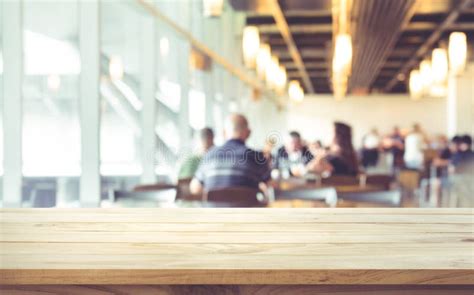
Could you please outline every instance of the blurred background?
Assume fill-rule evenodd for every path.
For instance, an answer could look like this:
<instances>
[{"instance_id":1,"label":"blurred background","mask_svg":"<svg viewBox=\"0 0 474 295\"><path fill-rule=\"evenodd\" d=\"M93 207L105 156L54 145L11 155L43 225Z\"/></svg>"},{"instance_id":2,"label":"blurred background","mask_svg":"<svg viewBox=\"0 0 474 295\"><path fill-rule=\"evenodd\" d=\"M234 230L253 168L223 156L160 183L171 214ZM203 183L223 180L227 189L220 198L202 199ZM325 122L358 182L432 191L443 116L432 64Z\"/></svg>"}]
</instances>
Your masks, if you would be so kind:
<instances>
[{"instance_id":1,"label":"blurred background","mask_svg":"<svg viewBox=\"0 0 474 295\"><path fill-rule=\"evenodd\" d=\"M364 173L391 176L391 184L417 200L406 206L462 206L458 202L441 201L444 181L434 172L433 160L455 135L474 135L474 1L458 0L351 1L299 0L264 1L226 0L148 0L86 1L16 0L0 2L0 201L3 207L82 207L113 206L115 192L130 191L143 184L176 184L179 162L195 149L197 132L205 127L214 128L216 144L223 143L223 119L233 111L247 115L252 131L248 144L251 148L276 150L290 130L298 130L308 144L319 140L323 146L331 143L333 121L342 121L353 127L353 145L362 152L366 135L373 129L378 129L380 160ZM420 125L426 137L426 166L406 183L395 170L391 149L383 145L396 125L402 134L408 134L415 123Z\"/></svg>"}]
</instances>

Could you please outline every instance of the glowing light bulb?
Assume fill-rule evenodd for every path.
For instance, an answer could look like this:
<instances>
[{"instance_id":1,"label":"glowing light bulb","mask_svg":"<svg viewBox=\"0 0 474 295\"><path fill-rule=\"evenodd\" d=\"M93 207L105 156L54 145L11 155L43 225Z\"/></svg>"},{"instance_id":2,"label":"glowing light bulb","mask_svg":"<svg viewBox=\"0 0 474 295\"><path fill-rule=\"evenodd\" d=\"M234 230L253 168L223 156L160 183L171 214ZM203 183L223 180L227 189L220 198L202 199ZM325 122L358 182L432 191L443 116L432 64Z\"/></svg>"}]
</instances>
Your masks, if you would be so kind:
<instances>
[{"instance_id":1,"label":"glowing light bulb","mask_svg":"<svg viewBox=\"0 0 474 295\"><path fill-rule=\"evenodd\" d=\"M60 87L61 83L61 80L59 76L54 74L52 74L47 77L47 83L48 89L54 92L58 91Z\"/></svg>"},{"instance_id":2,"label":"glowing light bulb","mask_svg":"<svg viewBox=\"0 0 474 295\"><path fill-rule=\"evenodd\" d=\"M122 60L120 56L116 55L112 55L110 58L109 65L109 74L111 79L114 80L119 80L123 78L124 72L124 68Z\"/></svg>"},{"instance_id":3,"label":"glowing light bulb","mask_svg":"<svg viewBox=\"0 0 474 295\"><path fill-rule=\"evenodd\" d=\"M413 70L410 72L409 85L409 89L412 100L416 100L420 99L423 93L423 85L420 71L418 70Z\"/></svg>"},{"instance_id":4,"label":"glowing light bulb","mask_svg":"<svg viewBox=\"0 0 474 295\"><path fill-rule=\"evenodd\" d=\"M246 66L250 68L254 68L258 51L260 47L260 38L258 28L255 26L248 26L244 28L242 44L243 48L243 52L244 62Z\"/></svg>"},{"instance_id":5,"label":"glowing light bulb","mask_svg":"<svg viewBox=\"0 0 474 295\"><path fill-rule=\"evenodd\" d=\"M449 39L448 53L449 55L449 65L450 69L453 74L457 75L461 74L464 70L466 65L467 55L467 38L465 33L461 32L454 32L450 34Z\"/></svg>"},{"instance_id":6,"label":"glowing light bulb","mask_svg":"<svg viewBox=\"0 0 474 295\"><path fill-rule=\"evenodd\" d=\"M448 62L447 53L445 49L439 48L437 48L433 50L432 55L432 64L431 62L432 67L433 81L435 83L443 83L447 80L448 68Z\"/></svg>"},{"instance_id":7,"label":"glowing light bulb","mask_svg":"<svg viewBox=\"0 0 474 295\"><path fill-rule=\"evenodd\" d=\"M269 65L271 61L271 50L269 45L267 44L261 44L259 50L257 54L256 62L257 74L260 79L265 79L265 75L266 69Z\"/></svg>"}]
</instances>

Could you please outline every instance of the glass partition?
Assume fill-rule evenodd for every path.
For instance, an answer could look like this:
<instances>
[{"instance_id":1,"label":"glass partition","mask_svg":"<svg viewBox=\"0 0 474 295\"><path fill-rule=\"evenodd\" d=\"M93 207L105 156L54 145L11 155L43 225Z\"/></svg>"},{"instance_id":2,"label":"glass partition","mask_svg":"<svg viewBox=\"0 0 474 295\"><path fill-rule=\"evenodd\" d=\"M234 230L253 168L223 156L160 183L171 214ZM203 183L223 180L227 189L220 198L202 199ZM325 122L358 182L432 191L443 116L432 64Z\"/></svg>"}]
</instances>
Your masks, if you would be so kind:
<instances>
[{"instance_id":1,"label":"glass partition","mask_svg":"<svg viewBox=\"0 0 474 295\"><path fill-rule=\"evenodd\" d=\"M23 206L46 207L57 205L62 206L78 206L78 178L80 174L80 135L78 97L79 91L78 87L80 70L80 57L78 49L78 3L74 1L61 2L57 1L50 2L24 1L23 10L23 39L24 67L23 90L23 130L22 149L23 167Z\"/></svg>"},{"instance_id":2,"label":"glass partition","mask_svg":"<svg viewBox=\"0 0 474 295\"><path fill-rule=\"evenodd\" d=\"M98 55L100 62L100 127L100 155L101 199L106 200L118 190L130 190L141 183L145 165L153 165L158 182L173 182L176 178L178 164L188 152L194 152L197 146L193 139L199 130L205 127L213 128L217 144L223 143L223 122L228 113L242 110L242 102L250 99L251 88L191 44L190 40L171 25L158 18L136 1L100 1L100 48ZM81 135L79 102L80 92L81 56L79 51L80 1L41 1L25 0L22 8L23 18L23 47L24 59L22 131L22 206L45 207L56 206L79 207L79 185L81 173ZM242 13L234 12L227 3L221 18L204 18L201 1L184 0L180 1L152 1L157 9L169 17L174 23L190 33L193 38L243 70L240 47L241 31L244 24ZM154 69L152 85L155 112L154 125L146 130L143 118L145 81L149 81L145 70L151 61ZM155 136L156 144L150 158L143 155L144 136ZM204 58L207 65L195 66L189 61L193 51ZM0 137L0 164L3 156L3 136ZM3 72L0 53L0 91ZM0 96L0 117L3 110L3 102ZM3 165L0 165L0 177L3 176ZM145 55L150 46L152 55ZM0 119L0 136L2 130Z\"/></svg>"},{"instance_id":3,"label":"glass partition","mask_svg":"<svg viewBox=\"0 0 474 295\"><path fill-rule=\"evenodd\" d=\"M143 106L140 90L144 63L149 62L143 59L143 51L144 39L149 37L143 33L144 20L151 17L136 9L134 3L130 1L101 1L101 17L100 21L101 33L100 55L101 63L101 78L100 91L101 97L100 156L101 160L100 167L102 182L103 197L107 197L111 189L125 189L130 188L137 184L138 179L142 173L141 156L142 129L140 117Z\"/></svg>"}]
</instances>

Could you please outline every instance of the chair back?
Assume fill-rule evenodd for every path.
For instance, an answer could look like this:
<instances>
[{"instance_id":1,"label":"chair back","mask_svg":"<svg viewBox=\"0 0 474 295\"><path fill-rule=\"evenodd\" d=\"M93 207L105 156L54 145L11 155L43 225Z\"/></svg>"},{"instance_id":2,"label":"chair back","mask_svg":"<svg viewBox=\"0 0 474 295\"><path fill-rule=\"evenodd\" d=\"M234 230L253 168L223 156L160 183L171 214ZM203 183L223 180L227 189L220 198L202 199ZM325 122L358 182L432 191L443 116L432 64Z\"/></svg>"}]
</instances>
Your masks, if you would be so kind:
<instances>
[{"instance_id":1,"label":"chair back","mask_svg":"<svg viewBox=\"0 0 474 295\"><path fill-rule=\"evenodd\" d=\"M401 187L408 190L414 190L418 188L420 183L421 177L421 173L420 171L410 170L403 170L399 172L398 181Z\"/></svg>"},{"instance_id":2,"label":"chair back","mask_svg":"<svg viewBox=\"0 0 474 295\"><path fill-rule=\"evenodd\" d=\"M188 201L202 201L203 197L202 194L192 194L190 190L190 184L192 180L192 178L187 178L183 179L179 179L177 183L177 194L176 199Z\"/></svg>"},{"instance_id":3,"label":"chair back","mask_svg":"<svg viewBox=\"0 0 474 295\"><path fill-rule=\"evenodd\" d=\"M366 184L371 185L383 187L386 190L390 190L392 184L394 180L394 179L391 175L381 174L374 174L372 175L367 175L366 178Z\"/></svg>"},{"instance_id":4,"label":"chair back","mask_svg":"<svg viewBox=\"0 0 474 295\"><path fill-rule=\"evenodd\" d=\"M359 185L359 179L355 176L337 175L333 175L325 179L324 177L322 180L322 184L325 185L333 186L342 185Z\"/></svg>"},{"instance_id":5,"label":"chair back","mask_svg":"<svg viewBox=\"0 0 474 295\"><path fill-rule=\"evenodd\" d=\"M46 208L55 207L57 204L57 197L56 195L57 191L56 186L46 183L44 184L37 184L32 190L30 196L30 205L34 208Z\"/></svg>"},{"instance_id":6,"label":"chair back","mask_svg":"<svg viewBox=\"0 0 474 295\"><path fill-rule=\"evenodd\" d=\"M176 198L176 188L165 188L160 190L146 191L127 191L117 190L113 191L113 197L112 202L121 204L125 207L166 207L173 206L174 202Z\"/></svg>"},{"instance_id":7,"label":"chair back","mask_svg":"<svg viewBox=\"0 0 474 295\"><path fill-rule=\"evenodd\" d=\"M231 187L227 188L215 189L205 192L203 206L208 207L261 207L266 206L266 203L259 200L259 196L263 195L261 191L257 189L244 187Z\"/></svg>"},{"instance_id":8,"label":"chair back","mask_svg":"<svg viewBox=\"0 0 474 295\"><path fill-rule=\"evenodd\" d=\"M275 200L295 200L318 201L324 201L327 205L331 207L335 207L337 203L338 197L336 189L333 187L325 187L321 188L307 189L283 190L279 190L275 189Z\"/></svg>"},{"instance_id":9,"label":"chair back","mask_svg":"<svg viewBox=\"0 0 474 295\"><path fill-rule=\"evenodd\" d=\"M171 189L176 189L176 185L169 183L157 183L155 184L150 184L138 185L134 187L133 191L136 192L156 191Z\"/></svg>"},{"instance_id":10,"label":"chair back","mask_svg":"<svg viewBox=\"0 0 474 295\"><path fill-rule=\"evenodd\" d=\"M344 193L340 193L339 196L340 199L349 201L370 203L379 204L390 207L400 207L402 198L401 192L398 190L394 190L390 191L367 192L361 193L356 192Z\"/></svg>"}]
</instances>

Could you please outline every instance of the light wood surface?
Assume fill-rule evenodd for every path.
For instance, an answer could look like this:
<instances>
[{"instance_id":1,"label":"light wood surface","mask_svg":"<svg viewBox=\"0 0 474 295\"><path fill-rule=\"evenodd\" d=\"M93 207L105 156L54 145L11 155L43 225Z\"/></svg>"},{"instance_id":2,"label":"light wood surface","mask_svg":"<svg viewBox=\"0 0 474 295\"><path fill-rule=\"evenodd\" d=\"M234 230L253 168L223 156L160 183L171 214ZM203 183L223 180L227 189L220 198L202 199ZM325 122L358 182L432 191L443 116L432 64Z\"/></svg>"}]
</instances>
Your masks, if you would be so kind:
<instances>
[{"instance_id":1,"label":"light wood surface","mask_svg":"<svg viewBox=\"0 0 474 295\"><path fill-rule=\"evenodd\" d=\"M326 208L296 209L180 209L4 209L0 211L0 284L109 284L284 284L345 285L386 284L435 285L439 284L462 285L474 284L474 217L472 209L330 209Z\"/></svg>"},{"instance_id":2,"label":"light wood surface","mask_svg":"<svg viewBox=\"0 0 474 295\"><path fill-rule=\"evenodd\" d=\"M229 295L263 295L267 294L276 295L335 295L436 295L472 295L472 286L444 286L414 285L404 286L358 285L354 286L342 285L333 286L323 285L209 285L169 285L165 286L161 285L76 285L69 286L65 285L18 285L0 286L0 294L17 295L51 295L55 294L62 295L85 295L144 295L148 294L157 295Z\"/></svg>"}]
</instances>

